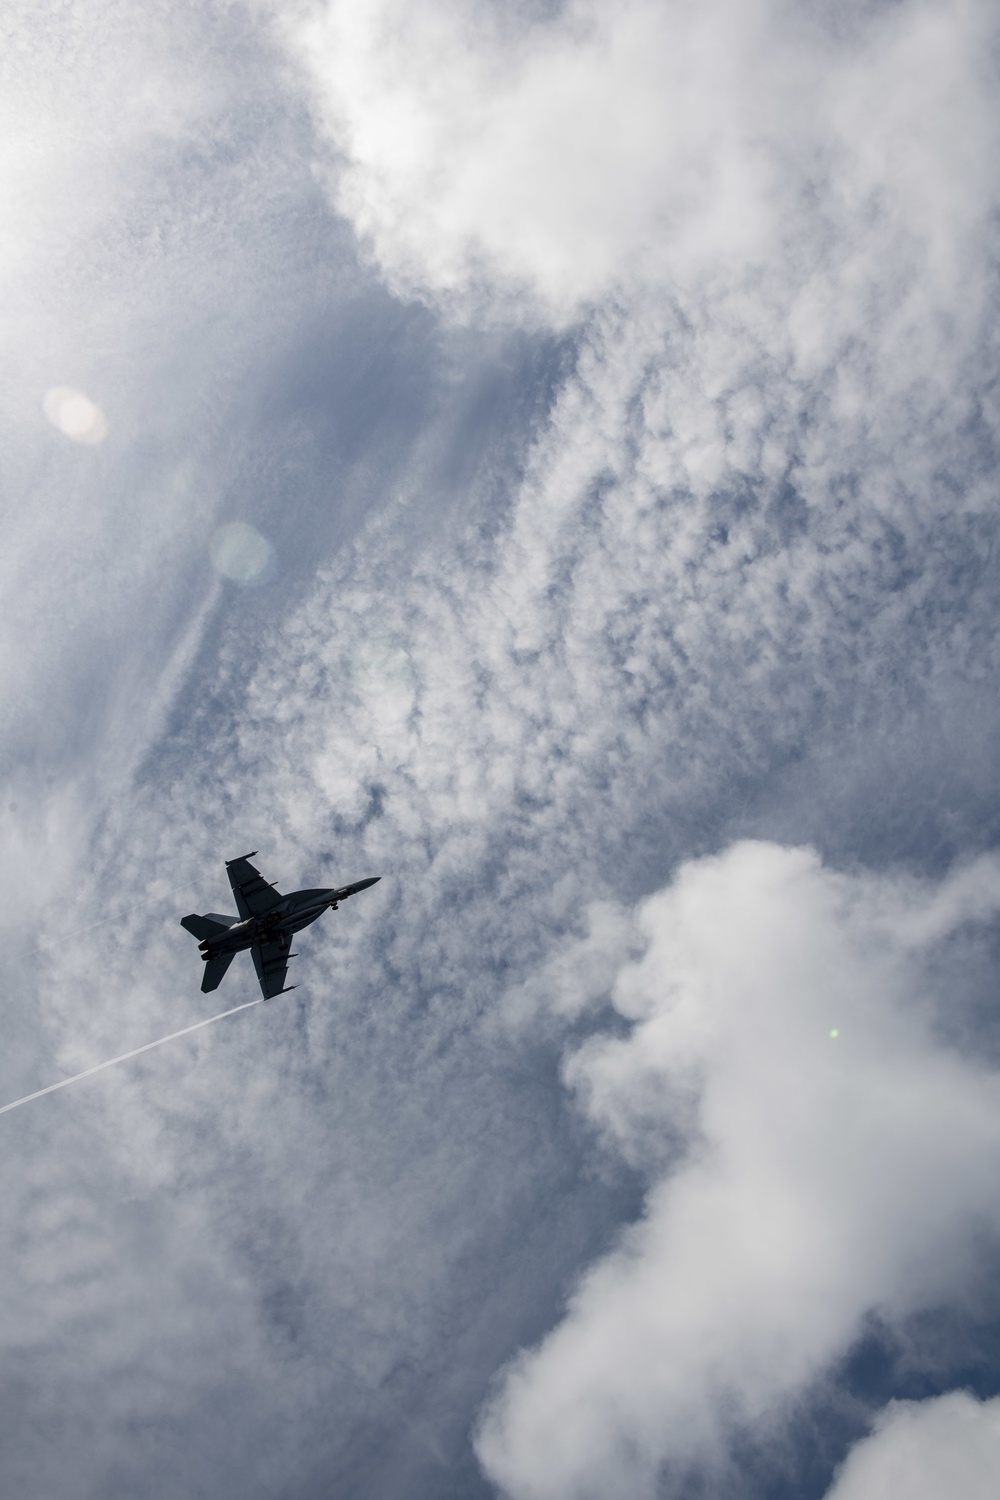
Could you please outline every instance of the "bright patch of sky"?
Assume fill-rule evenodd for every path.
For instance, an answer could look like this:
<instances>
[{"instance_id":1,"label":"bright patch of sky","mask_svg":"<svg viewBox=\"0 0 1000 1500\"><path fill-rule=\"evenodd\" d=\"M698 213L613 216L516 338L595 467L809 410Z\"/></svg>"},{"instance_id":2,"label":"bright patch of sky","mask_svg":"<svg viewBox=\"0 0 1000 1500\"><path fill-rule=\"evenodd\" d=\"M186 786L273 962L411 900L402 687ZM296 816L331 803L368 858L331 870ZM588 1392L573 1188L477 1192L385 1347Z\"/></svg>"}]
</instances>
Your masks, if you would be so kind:
<instances>
[{"instance_id":1,"label":"bright patch of sky","mask_svg":"<svg viewBox=\"0 0 1000 1500\"><path fill-rule=\"evenodd\" d=\"M3 1104L256 995L250 962L238 957L218 996L201 997L198 953L177 918L230 906L222 861L250 850L281 889L383 877L300 938L296 990L4 1116L0 1377L8 1419L0 1491L56 1499L227 1496L682 1500L872 1500L888 1490L979 1498L995 1465L1000 1359L997 687L997 15L983 0L818 7L805 3L340 4L74 4L8 8L0 101L3 585Z\"/></svg>"}]
</instances>

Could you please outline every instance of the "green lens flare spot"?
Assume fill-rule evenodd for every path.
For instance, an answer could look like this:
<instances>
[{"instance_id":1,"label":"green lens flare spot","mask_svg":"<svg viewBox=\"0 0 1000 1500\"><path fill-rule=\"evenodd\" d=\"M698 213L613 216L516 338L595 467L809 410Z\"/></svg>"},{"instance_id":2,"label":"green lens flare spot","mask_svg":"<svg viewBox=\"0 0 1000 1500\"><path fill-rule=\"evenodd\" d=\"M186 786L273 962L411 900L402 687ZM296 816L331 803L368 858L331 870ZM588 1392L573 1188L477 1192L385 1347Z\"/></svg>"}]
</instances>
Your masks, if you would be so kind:
<instances>
[{"instance_id":1,"label":"green lens flare spot","mask_svg":"<svg viewBox=\"0 0 1000 1500\"><path fill-rule=\"evenodd\" d=\"M274 572L275 553L271 543L252 526L243 522L232 522L219 527L208 544L213 565L222 576L240 584L253 584L266 582Z\"/></svg>"},{"instance_id":2,"label":"green lens flare spot","mask_svg":"<svg viewBox=\"0 0 1000 1500\"><path fill-rule=\"evenodd\" d=\"M836 1028L832 1028L829 1034L832 1039L835 1039L839 1037L839 1030Z\"/></svg>"}]
</instances>

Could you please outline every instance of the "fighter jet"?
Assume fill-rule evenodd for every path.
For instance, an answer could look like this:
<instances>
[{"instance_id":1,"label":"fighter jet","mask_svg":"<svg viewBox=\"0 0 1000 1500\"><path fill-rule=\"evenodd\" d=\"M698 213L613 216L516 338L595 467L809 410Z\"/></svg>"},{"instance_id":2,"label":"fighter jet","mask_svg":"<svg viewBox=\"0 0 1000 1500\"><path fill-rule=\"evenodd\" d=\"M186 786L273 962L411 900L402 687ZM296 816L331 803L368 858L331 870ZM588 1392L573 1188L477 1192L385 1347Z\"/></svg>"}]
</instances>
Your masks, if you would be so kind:
<instances>
[{"instance_id":1,"label":"fighter jet","mask_svg":"<svg viewBox=\"0 0 1000 1500\"><path fill-rule=\"evenodd\" d=\"M239 918L213 913L183 917L180 924L199 940L199 948L206 965L201 988L206 994L218 988L235 954L249 948L265 1000L297 987L284 985L288 961L297 955L290 952L291 935L311 924L328 908L336 910L339 902L375 884L381 877L371 877L340 888L303 889L284 897L249 861L257 852L225 863L239 914Z\"/></svg>"}]
</instances>

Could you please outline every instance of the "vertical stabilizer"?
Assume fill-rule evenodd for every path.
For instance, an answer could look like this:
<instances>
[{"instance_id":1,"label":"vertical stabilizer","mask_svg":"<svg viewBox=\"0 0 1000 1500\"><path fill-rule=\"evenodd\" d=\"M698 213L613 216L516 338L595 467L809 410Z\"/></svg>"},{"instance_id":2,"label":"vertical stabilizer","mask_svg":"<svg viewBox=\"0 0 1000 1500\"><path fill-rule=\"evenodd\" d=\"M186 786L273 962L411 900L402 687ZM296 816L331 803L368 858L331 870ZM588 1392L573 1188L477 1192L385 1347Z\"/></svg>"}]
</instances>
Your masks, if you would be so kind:
<instances>
[{"instance_id":1,"label":"vertical stabilizer","mask_svg":"<svg viewBox=\"0 0 1000 1500\"><path fill-rule=\"evenodd\" d=\"M230 926L234 925L235 919L223 917L218 914L199 915L193 913L181 919L181 925L200 941L206 941L218 936L228 930Z\"/></svg>"}]
</instances>

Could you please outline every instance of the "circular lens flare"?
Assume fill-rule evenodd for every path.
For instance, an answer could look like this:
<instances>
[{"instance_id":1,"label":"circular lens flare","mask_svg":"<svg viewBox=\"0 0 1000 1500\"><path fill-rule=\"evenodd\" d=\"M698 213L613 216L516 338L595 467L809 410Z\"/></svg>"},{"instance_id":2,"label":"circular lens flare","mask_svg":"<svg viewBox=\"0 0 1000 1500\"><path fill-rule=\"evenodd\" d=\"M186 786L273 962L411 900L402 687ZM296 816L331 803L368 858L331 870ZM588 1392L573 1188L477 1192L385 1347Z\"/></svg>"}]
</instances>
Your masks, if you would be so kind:
<instances>
[{"instance_id":1,"label":"circular lens flare","mask_svg":"<svg viewBox=\"0 0 1000 1500\"><path fill-rule=\"evenodd\" d=\"M97 446L108 436L108 422L100 408L82 393L72 388L59 386L51 389L46 393L42 403L43 410L50 423L68 438L81 444Z\"/></svg>"},{"instance_id":2,"label":"circular lens flare","mask_svg":"<svg viewBox=\"0 0 1000 1500\"><path fill-rule=\"evenodd\" d=\"M220 575L238 583L247 584L265 582L273 573L276 557L274 549L268 540L249 524L242 522L232 522L224 525L215 532L210 543L210 554L213 566Z\"/></svg>"}]
</instances>

